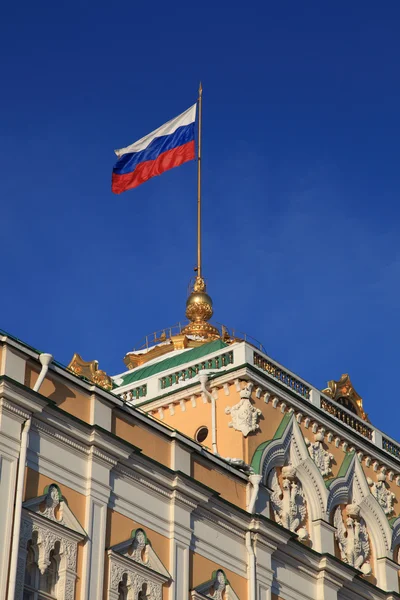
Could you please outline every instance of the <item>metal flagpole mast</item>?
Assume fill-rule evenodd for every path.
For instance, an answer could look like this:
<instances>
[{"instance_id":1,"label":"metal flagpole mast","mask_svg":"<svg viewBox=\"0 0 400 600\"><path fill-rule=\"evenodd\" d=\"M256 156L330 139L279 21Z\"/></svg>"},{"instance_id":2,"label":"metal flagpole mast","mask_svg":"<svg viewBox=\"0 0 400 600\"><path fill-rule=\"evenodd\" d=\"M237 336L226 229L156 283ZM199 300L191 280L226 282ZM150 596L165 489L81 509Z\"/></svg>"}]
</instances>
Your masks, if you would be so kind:
<instances>
[{"instance_id":1,"label":"metal flagpole mast","mask_svg":"<svg viewBox=\"0 0 400 600\"><path fill-rule=\"evenodd\" d=\"M202 85L200 81L199 87L198 108L198 174L197 197L197 258L197 277L201 279L201 145L202 123Z\"/></svg>"}]
</instances>

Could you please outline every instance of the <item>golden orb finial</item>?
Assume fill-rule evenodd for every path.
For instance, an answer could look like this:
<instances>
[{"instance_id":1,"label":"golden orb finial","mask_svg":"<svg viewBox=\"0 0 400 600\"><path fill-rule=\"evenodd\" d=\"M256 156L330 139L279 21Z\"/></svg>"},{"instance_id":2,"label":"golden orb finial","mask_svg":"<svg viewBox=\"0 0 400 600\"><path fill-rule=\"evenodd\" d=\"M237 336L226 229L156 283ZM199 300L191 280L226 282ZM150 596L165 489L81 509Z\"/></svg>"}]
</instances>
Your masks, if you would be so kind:
<instances>
[{"instance_id":1,"label":"golden orb finial","mask_svg":"<svg viewBox=\"0 0 400 600\"><path fill-rule=\"evenodd\" d=\"M188 297L186 304L186 316L190 322L181 332L187 335L192 335L206 339L216 339L220 337L219 330L207 322L210 320L213 314L213 306L211 297L206 292L206 285L204 279L198 275L193 286L193 290Z\"/></svg>"}]
</instances>

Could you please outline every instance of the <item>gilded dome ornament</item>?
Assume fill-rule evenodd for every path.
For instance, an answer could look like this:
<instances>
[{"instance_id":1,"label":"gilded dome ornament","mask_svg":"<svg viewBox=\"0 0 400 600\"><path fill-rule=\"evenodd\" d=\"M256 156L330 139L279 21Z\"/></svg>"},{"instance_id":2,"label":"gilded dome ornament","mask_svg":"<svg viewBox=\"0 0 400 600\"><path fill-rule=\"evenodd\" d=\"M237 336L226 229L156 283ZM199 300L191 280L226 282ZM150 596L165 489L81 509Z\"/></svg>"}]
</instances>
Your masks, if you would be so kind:
<instances>
[{"instance_id":1,"label":"gilded dome ornament","mask_svg":"<svg viewBox=\"0 0 400 600\"><path fill-rule=\"evenodd\" d=\"M206 285L204 280L201 276L197 276L193 286L193 290L189 296L186 303L186 316L190 323L182 329L182 333L186 335L190 335L209 340L220 338L220 334L217 328L207 322L211 319L213 312L213 306L211 297L206 292Z\"/></svg>"}]
</instances>

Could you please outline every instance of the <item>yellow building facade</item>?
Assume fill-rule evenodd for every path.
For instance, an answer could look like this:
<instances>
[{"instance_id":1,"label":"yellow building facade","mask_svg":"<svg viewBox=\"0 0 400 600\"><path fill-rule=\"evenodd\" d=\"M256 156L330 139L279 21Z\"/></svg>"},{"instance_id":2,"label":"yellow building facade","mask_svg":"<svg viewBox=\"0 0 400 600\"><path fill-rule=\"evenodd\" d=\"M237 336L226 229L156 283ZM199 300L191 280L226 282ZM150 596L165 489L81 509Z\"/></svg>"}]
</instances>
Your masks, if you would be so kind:
<instances>
[{"instance_id":1,"label":"yellow building facade","mask_svg":"<svg viewBox=\"0 0 400 600\"><path fill-rule=\"evenodd\" d=\"M67 368L9 335L0 334L0 507L0 600L205 600L342 600L399 598L400 494L400 445L370 424L360 398L346 374L321 391L270 358L258 344L209 324L213 308L200 280L188 300L188 326L165 331L125 357L126 371L111 377L76 354Z\"/></svg>"}]
</instances>

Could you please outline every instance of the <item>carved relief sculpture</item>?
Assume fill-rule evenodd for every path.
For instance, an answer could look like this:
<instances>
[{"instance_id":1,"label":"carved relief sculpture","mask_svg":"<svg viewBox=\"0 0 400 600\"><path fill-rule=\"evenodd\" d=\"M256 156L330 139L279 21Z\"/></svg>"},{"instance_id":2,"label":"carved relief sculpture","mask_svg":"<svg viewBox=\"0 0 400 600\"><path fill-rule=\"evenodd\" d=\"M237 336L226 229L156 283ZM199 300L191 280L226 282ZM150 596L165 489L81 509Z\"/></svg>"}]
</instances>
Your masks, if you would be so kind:
<instances>
[{"instance_id":1,"label":"carved relief sculpture","mask_svg":"<svg viewBox=\"0 0 400 600\"><path fill-rule=\"evenodd\" d=\"M148 558L146 555L146 547L147 541L145 533L142 529L138 529L135 533L134 539L132 545L132 553L131 555L132 559L143 564L148 564Z\"/></svg>"},{"instance_id":2,"label":"carved relief sculpture","mask_svg":"<svg viewBox=\"0 0 400 600\"><path fill-rule=\"evenodd\" d=\"M250 399L251 396L252 384L248 384L240 393L240 401L232 407L228 407L225 409L225 413L231 416L232 420L228 426L242 432L245 438L250 432L256 431L259 427L258 422L257 422L262 411L252 406Z\"/></svg>"},{"instance_id":3,"label":"carved relief sculpture","mask_svg":"<svg viewBox=\"0 0 400 600\"><path fill-rule=\"evenodd\" d=\"M271 499L272 508L277 522L284 527L297 534L302 542L308 539L308 533L305 526L307 512L305 496L300 482L296 477L296 471L294 467L290 465L282 467L282 489L281 489L275 469L271 481L271 486L272 490Z\"/></svg>"},{"instance_id":4,"label":"carved relief sculpture","mask_svg":"<svg viewBox=\"0 0 400 600\"><path fill-rule=\"evenodd\" d=\"M313 443L306 439L305 441L308 447L309 454L317 466L322 476L327 476L331 474L331 464L333 459L333 455L324 449L323 445L324 435L322 431L320 431L315 434L315 442Z\"/></svg>"},{"instance_id":5,"label":"carved relief sculpture","mask_svg":"<svg viewBox=\"0 0 400 600\"><path fill-rule=\"evenodd\" d=\"M385 481L386 477L384 473L380 472L377 477L378 481L375 483L369 477L367 480L370 487L373 495L376 499L382 508L384 512L387 516L391 514L394 510L393 505L396 495L389 490Z\"/></svg>"},{"instance_id":6,"label":"carved relief sculpture","mask_svg":"<svg viewBox=\"0 0 400 600\"><path fill-rule=\"evenodd\" d=\"M62 515L57 519L55 512L60 505L62 498L58 488L56 484L51 484L48 489L45 501L45 506L44 510L40 513L45 517L51 520L64 524L63 520Z\"/></svg>"},{"instance_id":7,"label":"carved relief sculpture","mask_svg":"<svg viewBox=\"0 0 400 600\"><path fill-rule=\"evenodd\" d=\"M342 560L348 564L362 571L363 575L370 575L372 571L369 560L370 552L370 547L367 529L365 522L360 516L360 507L356 504L349 504L346 508L346 515L347 513L346 523L343 522L341 507L340 506L336 509L334 517L334 524L336 528L335 536L338 542L340 552Z\"/></svg>"},{"instance_id":8,"label":"carved relief sculpture","mask_svg":"<svg viewBox=\"0 0 400 600\"><path fill-rule=\"evenodd\" d=\"M223 596L226 586L226 580L224 572L222 570L218 570L216 576L214 586L213 585L214 592L211 597L216 600L223 600Z\"/></svg>"},{"instance_id":9,"label":"carved relief sculpture","mask_svg":"<svg viewBox=\"0 0 400 600\"><path fill-rule=\"evenodd\" d=\"M204 598L215 600L239 600L238 596L235 593L226 577L225 573L222 569L212 572L212 578L197 586L191 593L192 600L201 600Z\"/></svg>"}]
</instances>

